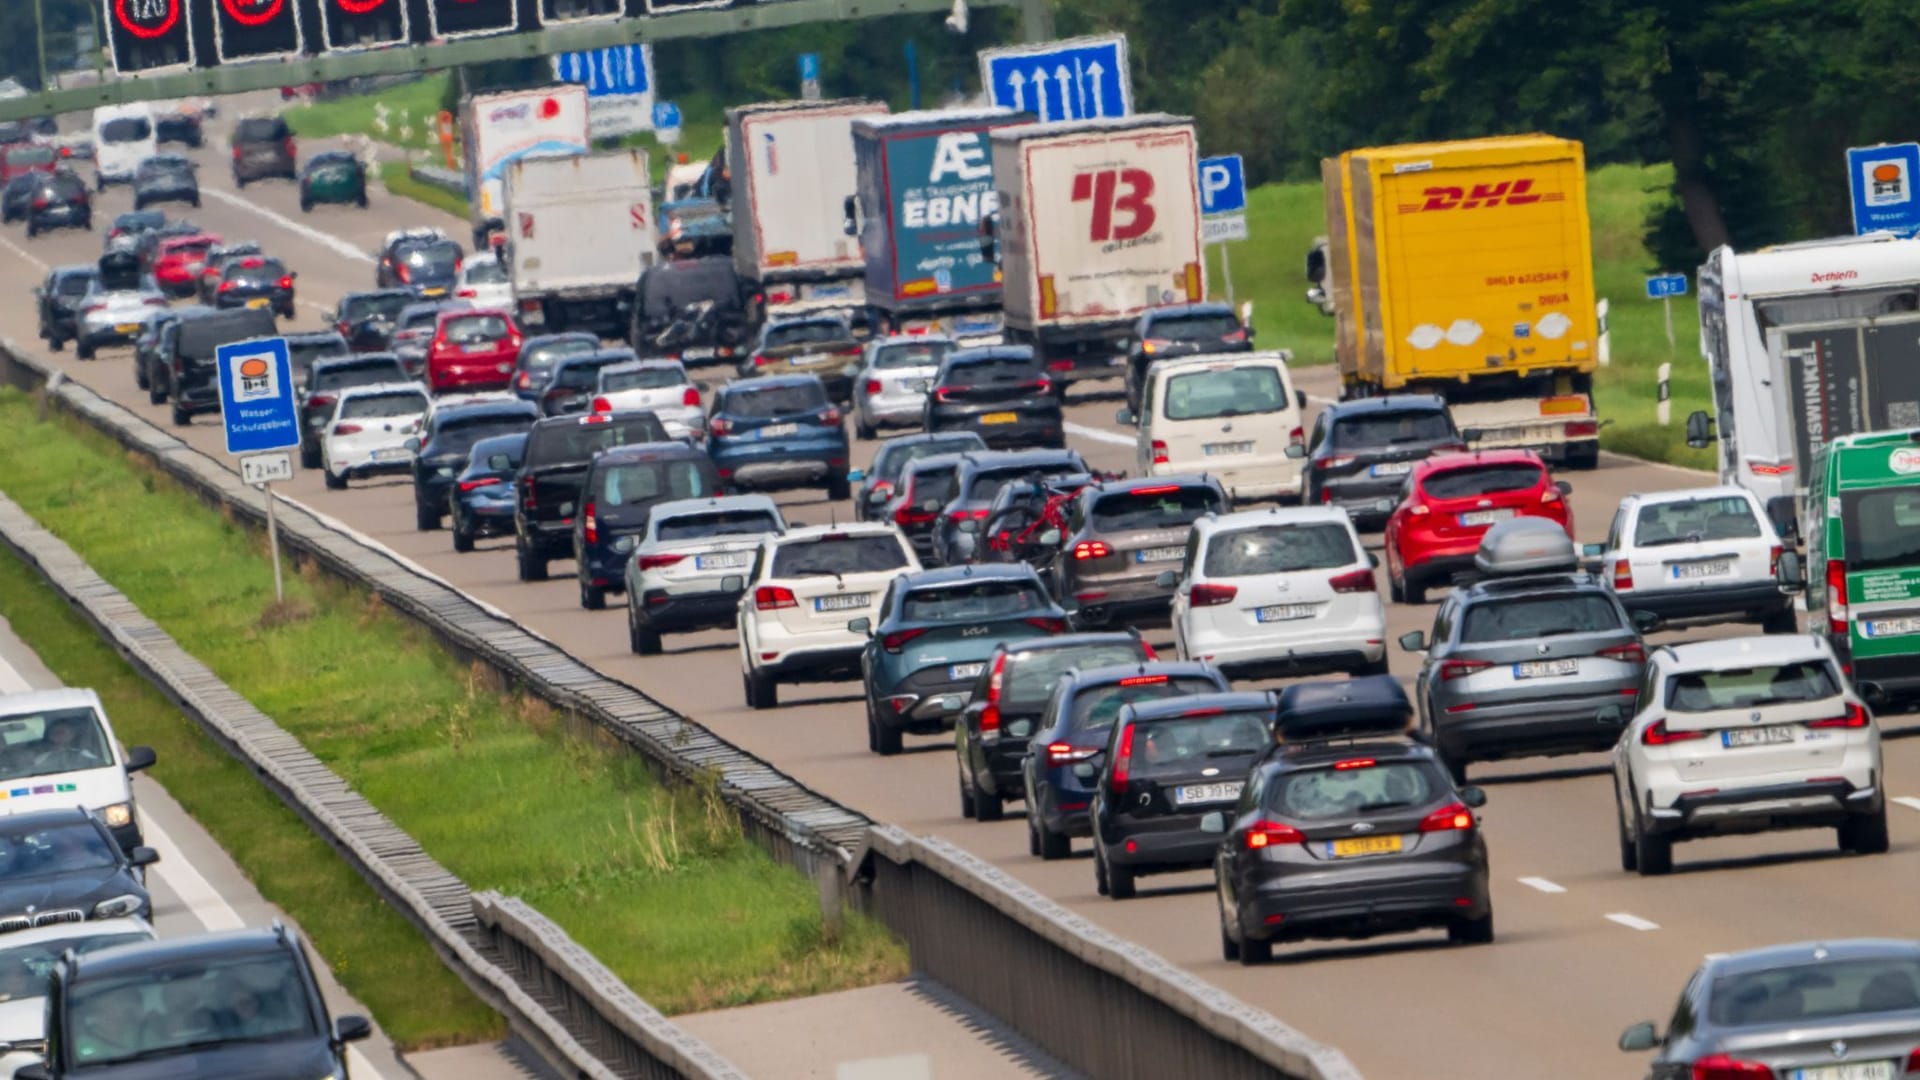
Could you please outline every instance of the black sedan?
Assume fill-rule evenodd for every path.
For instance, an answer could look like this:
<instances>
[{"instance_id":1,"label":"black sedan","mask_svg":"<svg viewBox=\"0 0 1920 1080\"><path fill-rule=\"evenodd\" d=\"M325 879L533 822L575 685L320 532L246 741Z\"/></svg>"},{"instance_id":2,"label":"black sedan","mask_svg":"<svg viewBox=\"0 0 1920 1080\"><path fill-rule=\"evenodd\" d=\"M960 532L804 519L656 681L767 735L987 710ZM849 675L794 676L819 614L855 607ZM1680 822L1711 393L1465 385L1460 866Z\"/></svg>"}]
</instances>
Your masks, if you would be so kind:
<instances>
[{"instance_id":1,"label":"black sedan","mask_svg":"<svg viewBox=\"0 0 1920 1080\"><path fill-rule=\"evenodd\" d=\"M473 445L465 466L455 479L450 495L452 548L459 553L472 552L476 538L505 536L514 533L515 494L514 478L524 458L527 435L523 433L485 438Z\"/></svg>"},{"instance_id":2,"label":"black sedan","mask_svg":"<svg viewBox=\"0 0 1920 1080\"><path fill-rule=\"evenodd\" d=\"M270 308L279 318L290 319L295 317L295 301L294 282L296 275L275 258L248 256L229 263L223 270L220 282L214 291L213 306L220 308Z\"/></svg>"},{"instance_id":3,"label":"black sedan","mask_svg":"<svg viewBox=\"0 0 1920 1080\"><path fill-rule=\"evenodd\" d=\"M468 465L470 452L477 442L497 436L525 433L539 417L538 409L530 402L512 399L434 409L414 454L413 473L417 530L438 529L450 505L450 491L456 486L458 474Z\"/></svg>"},{"instance_id":4,"label":"black sedan","mask_svg":"<svg viewBox=\"0 0 1920 1080\"><path fill-rule=\"evenodd\" d=\"M152 848L138 847L124 853L105 824L80 807L25 812L0 819L0 930L98 918L151 917L153 906L144 883L143 869L159 860Z\"/></svg>"},{"instance_id":5,"label":"black sedan","mask_svg":"<svg viewBox=\"0 0 1920 1080\"><path fill-rule=\"evenodd\" d=\"M945 358L929 392L923 427L928 432L970 431L979 435L988 446L996 449L1026 446L1063 447L1065 443L1061 403L1031 348L1023 346L996 346L954 351Z\"/></svg>"},{"instance_id":6,"label":"black sedan","mask_svg":"<svg viewBox=\"0 0 1920 1080\"><path fill-rule=\"evenodd\" d=\"M92 229L92 214L91 197L84 182L71 172L63 171L41 176L29 195L26 213L26 230L30 239L50 229L62 227Z\"/></svg>"},{"instance_id":7,"label":"black sedan","mask_svg":"<svg viewBox=\"0 0 1920 1080\"><path fill-rule=\"evenodd\" d=\"M201 202L196 165L187 158L172 154L151 156L139 163L131 186L136 210L142 210L150 205L166 202L185 202L198 209Z\"/></svg>"}]
</instances>

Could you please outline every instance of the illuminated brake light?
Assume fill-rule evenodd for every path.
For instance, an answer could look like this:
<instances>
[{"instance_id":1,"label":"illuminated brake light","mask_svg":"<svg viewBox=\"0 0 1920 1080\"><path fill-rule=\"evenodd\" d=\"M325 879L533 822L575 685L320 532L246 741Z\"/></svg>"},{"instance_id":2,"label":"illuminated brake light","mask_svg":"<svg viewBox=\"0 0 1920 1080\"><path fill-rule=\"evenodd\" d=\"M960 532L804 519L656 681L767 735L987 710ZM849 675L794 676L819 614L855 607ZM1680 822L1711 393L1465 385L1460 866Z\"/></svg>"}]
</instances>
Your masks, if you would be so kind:
<instances>
[{"instance_id":1,"label":"illuminated brake light","mask_svg":"<svg viewBox=\"0 0 1920 1080\"><path fill-rule=\"evenodd\" d=\"M1846 713L1842 716L1820 719L1806 722L1805 727L1820 729L1843 728L1864 728L1870 721L1870 716L1864 708L1857 704L1848 704Z\"/></svg>"},{"instance_id":2,"label":"illuminated brake light","mask_svg":"<svg viewBox=\"0 0 1920 1080\"><path fill-rule=\"evenodd\" d=\"M683 393L682 404L686 406L696 407L702 404L699 389L689 385Z\"/></svg>"},{"instance_id":3,"label":"illuminated brake light","mask_svg":"<svg viewBox=\"0 0 1920 1080\"><path fill-rule=\"evenodd\" d=\"M1333 767L1337 771L1342 771L1363 768L1369 768L1377 765L1377 760L1373 758L1360 758L1358 759L1349 759L1336 762Z\"/></svg>"},{"instance_id":4,"label":"illuminated brake light","mask_svg":"<svg viewBox=\"0 0 1920 1080\"><path fill-rule=\"evenodd\" d=\"M1118 685L1125 687L1144 685L1157 685L1166 684L1170 677L1164 674L1156 675L1141 675L1122 678Z\"/></svg>"},{"instance_id":5,"label":"illuminated brake light","mask_svg":"<svg viewBox=\"0 0 1920 1080\"><path fill-rule=\"evenodd\" d=\"M1244 838L1245 847L1249 850L1259 850L1284 844L1305 843L1304 834L1298 829L1288 825L1262 820L1248 827Z\"/></svg>"},{"instance_id":6,"label":"illuminated brake light","mask_svg":"<svg viewBox=\"0 0 1920 1080\"><path fill-rule=\"evenodd\" d=\"M1121 734L1111 773L1111 785L1114 792L1119 795L1125 792L1129 784L1133 743L1136 729L1130 723Z\"/></svg>"},{"instance_id":7,"label":"illuminated brake light","mask_svg":"<svg viewBox=\"0 0 1920 1080\"><path fill-rule=\"evenodd\" d=\"M1668 729L1665 720L1659 720L1645 729L1641 740L1644 746L1662 746L1704 738L1709 733L1700 730L1672 731Z\"/></svg>"},{"instance_id":8,"label":"illuminated brake light","mask_svg":"<svg viewBox=\"0 0 1920 1080\"><path fill-rule=\"evenodd\" d=\"M875 379L869 379L864 384L864 392L868 395L876 395L882 392L882 385L880 381Z\"/></svg>"},{"instance_id":9,"label":"illuminated brake light","mask_svg":"<svg viewBox=\"0 0 1920 1080\"><path fill-rule=\"evenodd\" d=\"M1165 485L1133 489L1129 494L1143 496L1162 495L1176 493L1181 490L1179 485Z\"/></svg>"},{"instance_id":10,"label":"illuminated brake light","mask_svg":"<svg viewBox=\"0 0 1920 1080\"><path fill-rule=\"evenodd\" d=\"M1427 815L1419 825L1419 831L1423 833L1445 831L1467 830L1473 828L1474 820L1471 811L1461 803L1455 802L1441 808Z\"/></svg>"},{"instance_id":11,"label":"illuminated brake light","mask_svg":"<svg viewBox=\"0 0 1920 1080\"><path fill-rule=\"evenodd\" d=\"M1076 543L1073 552L1073 557L1077 560L1089 560L1109 557L1113 552L1107 543L1095 540Z\"/></svg>"},{"instance_id":12,"label":"illuminated brake light","mask_svg":"<svg viewBox=\"0 0 1920 1080\"><path fill-rule=\"evenodd\" d=\"M1047 764L1054 766L1070 764L1088 759L1098 752L1097 748L1081 748L1065 742L1056 742L1048 745L1046 749Z\"/></svg>"},{"instance_id":13,"label":"illuminated brake light","mask_svg":"<svg viewBox=\"0 0 1920 1080\"><path fill-rule=\"evenodd\" d=\"M761 586L756 589L754 595L755 610L765 611L786 608L797 608L797 601L794 594L790 589L780 586Z\"/></svg>"},{"instance_id":14,"label":"illuminated brake light","mask_svg":"<svg viewBox=\"0 0 1920 1080\"><path fill-rule=\"evenodd\" d=\"M590 411L594 413L604 413L613 411L613 407L610 401L604 397L597 396L591 401Z\"/></svg>"}]
</instances>

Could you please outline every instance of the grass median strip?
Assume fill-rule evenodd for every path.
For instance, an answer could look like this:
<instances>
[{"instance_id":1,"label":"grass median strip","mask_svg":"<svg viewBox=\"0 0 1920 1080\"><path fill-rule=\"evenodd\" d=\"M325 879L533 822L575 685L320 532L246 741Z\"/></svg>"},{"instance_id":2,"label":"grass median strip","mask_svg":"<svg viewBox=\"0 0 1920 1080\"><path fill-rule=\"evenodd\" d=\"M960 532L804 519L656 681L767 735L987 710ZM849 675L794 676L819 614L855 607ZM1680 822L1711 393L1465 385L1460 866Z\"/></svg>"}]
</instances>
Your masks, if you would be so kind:
<instances>
[{"instance_id":1,"label":"grass median strip","mask_svg":"<svg viewBox=\"0 0 1920 1080\"><path fill-rule=\"evenodd\" d=\"M378 166L383 184L390 195L407 198L464 219L470 215L468 200L450 191L419 180L411 175L409 163L402 161L386 161Z\"/></svg>"},{"instance_id":2,"label":"grass median strip","mask_svg":"<svg viewBox=\"0 0 1920 1080\"><path fill-rule=\"evenodd\" d=\"M1 487L196 656L297 738L469 885L519 896L546 913L653 1005L671 1014L842 989L901 977L907 970L906 952L877 923L850 913L837 936L826 935L812 883L754 847L714 792L667 791L635 755L595 732L580 730L536 700L500 693L483 670L462 668L423 632L360 592L308 572L289 576L287 604L275 608L263 538L209 510L142 459L66 417L38 420L29 397L0 391L0 459L9 462Z\"/></svg>"}]
</instances>

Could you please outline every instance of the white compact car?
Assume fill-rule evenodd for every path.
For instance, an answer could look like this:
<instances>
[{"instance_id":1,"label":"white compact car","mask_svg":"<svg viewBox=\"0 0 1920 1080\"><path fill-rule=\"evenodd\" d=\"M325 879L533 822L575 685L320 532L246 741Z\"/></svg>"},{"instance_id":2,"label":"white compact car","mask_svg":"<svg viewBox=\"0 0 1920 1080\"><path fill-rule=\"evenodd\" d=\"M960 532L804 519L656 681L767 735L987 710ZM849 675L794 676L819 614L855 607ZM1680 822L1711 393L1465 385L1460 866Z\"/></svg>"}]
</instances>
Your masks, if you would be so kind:
<instances>
[{"instance_id":1,"label":"white compact car","mask_svg":"<svg viewBox=\"0 0 1920 1080\"><path fill-rule=\"evenodd\" d=\"M860 679L860 658L868 637L847 627L859 618L876 619L882 595L896 576L922 568L901 532L877 522L797 528L764 540L750 573L737 581L729 577L723 588L741 587L737 618L745 700L751 709L775 708L778 684Z\"/></svg>"},{"instance_id":2,"label":"white compact car","mask_svg":"<svg viewBox=\"0 0 1920 1080\"><path fill-rule=\"evenodd\" d=\"M1879 728L1862 699L1854 692L1827 641L1819 635L1775 634L1658 647L1652 652L1635 714L1612 753L1621 867L1645 875L1669 873L1675 842L1719 835L1814 827L1837 827L1840 849L1862 854L1884 853L1889 845Z\"/></svg>"},{"instance_id":3,"label":"white compact car","mask_svg":"<svg viewBox=\"0 0 1920 1080\"><path fill-rule=\"evenodd\" d=\"M736 621L740 592L726 588L729 583L741 585L764 539L784 533L787 525L776 503L762 494L679 500L658 504L651 509L646 530L625 567L630 649L641 656L661 653L663 634L732 627Z\"/></svg>"},{"instance_id":4,"label":"white compact car","mask_svg":"<svg viewBox=\"0 0 1920 1080\"><path fill-rule=\"evenodd\" d=\"M1302 496L1305 458L1304 393L1294 388L1287 364L1292 354L1283 351L1206 355L1158 361L1147 371L1141 394L1141 412L1137 417L1123 407L1116 419L1124 425L1136 425L1136 463L1140 475L1157 476L1204 473L1221 483L1236 504L1264 500L1299 501Z\"/></svg>"},{"instance_id":5,"label":"white compact car","mask_svg":"<svg viewBox=\"0 0 1920 1080\"><path fill-rule=\"evenodd\" d=\"M505 311L514 311L514 296L506 267L496 258L477 257L464 260L457 275L455 295L472 303L475 307Z\"/></svg>"},{"instance_id":6,"label":"white compact car","mask_svg":"<svg viewBox=\"0 0 1920 1080\"><path fill-rule=\"evenodd\" d=\"M952 339L943 336L902 334L872 339L865 346L862 366L853 383L853 409L855 433L859 439L874 439L880 427L921 427L928 392L945 356L958 346Z\"/></svg>"},{"instance_id":7,"label":"white compact car","mask_svg":"<svg viewBox=\"0 0 1920 1080\"><path fill-rule=\"evenodd\" d=\"M704 442L707 432L701 390L692 382L681 360L649 359L607 365L598 370L596 395L590 407L593 412L651 410L661 422L670 438Z\"/></svg>"},{"instance_id":8,"label":"white compact car","mask_svg":"<svg viewBox=\"0 0 1920 1080\"><path fill-rule=\"evenodd\" d=\"M46 990L53 967L70 951L78 955L114 947L153 941L156 935L150 923L137 917L117 917L47 925L8 932L0 940L0 1048L0 1077L13 1077L20 1068L43 1060L37 1049L45 1036Z\"/></svg>"},{"instance_id":9,"label":"white compact car","mask_svg":"<svg viewBox=\"0 0 1920 1080\"><path fill-rule=\"evenodd\" d=\"M1604 544L1584 547L1589 567L1608 583L1625 607L1657 613L1669 624L1735 621L1757 621L1767 634L1790 634L1798 629L1793 594L1777 584L1775 573L1784 545L1753 492L1730 485L1629 495L1621 501Z\"/></svg>"},{"instance_id":10,"label":"white compact car","mask_svg":"<svg viewBox=\"0 0 1920 1080\"><path fill-rule=\"evenodd\" d=\"M123 752L97 693L87 688L64 688L0 696L0 789L11 792L5 806L13 813L81 805L106 824L123 850L130 852L143 842L129 775L153 765L156 756L150 747L136 746Z\"/></svg>"},{"instance_id":11,"label":"white compact car","mask_svg":"<svg viewBox=\"0 0 1920 1080\"><path fill-rule=\"evenodd\" d=\"M341 389L333 411L322 426L321 453L326 487L334 489L345 488L351 478L410 471L414 452L408 445L423 429L431 404L425 389L417 383L384 383Z\"/></svg>"},{"instance_id":12,"label":"white compact car","mask_svg":"<svg viewBox=\"0 0 1920 1080\"><path fill-rule=\"evenodd\" d=\"M1163 584L1175 586L1171 621L1180 658L1210 662L1234 678L1263 678L1337 671L1359 674L1386 674L1385 609L1374 576L1376 559L1365 551L1348 515L1338 508L1311 506L1204 516L1194 524L1183 569L1162 574Z\"/></svg>"}]
</instances>

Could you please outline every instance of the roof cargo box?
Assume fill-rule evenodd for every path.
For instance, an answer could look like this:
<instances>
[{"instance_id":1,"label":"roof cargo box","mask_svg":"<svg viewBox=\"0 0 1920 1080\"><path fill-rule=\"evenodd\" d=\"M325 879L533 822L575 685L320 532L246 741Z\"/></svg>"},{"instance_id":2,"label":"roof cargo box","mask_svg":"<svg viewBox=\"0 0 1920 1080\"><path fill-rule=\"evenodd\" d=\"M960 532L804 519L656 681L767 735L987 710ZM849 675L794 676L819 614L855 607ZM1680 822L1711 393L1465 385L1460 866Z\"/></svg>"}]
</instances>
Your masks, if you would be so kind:
<instances>
[{"instance_id":1,"label":"roof cargo box","mask_svg":"<svg viewBox=\"0 0 1920 1080\"><path fill-rule=\"evenodd\" d=\"M1521 517L1506 520L1495 525L1485 535L1474 558L1475 569L1483 576L1505 576L1576 571L1579 567L1577 554L1571 538L1562 526L1548 519Z\"/></svg>"},{"instance_id":2,"label":"roof cargo box","mask_svg":"<svg viewBox=\"0 0 1920 1080\"><path fill-rule=\"evenodd\" d=\"M1375 675L1337 681L1301 683L1286 687L1280 694L1276 735L1282 742L1366 735L1405 734L1413 724L1413 707L1399 683L1389 675Z\"/></svg>"}]
</instances>

